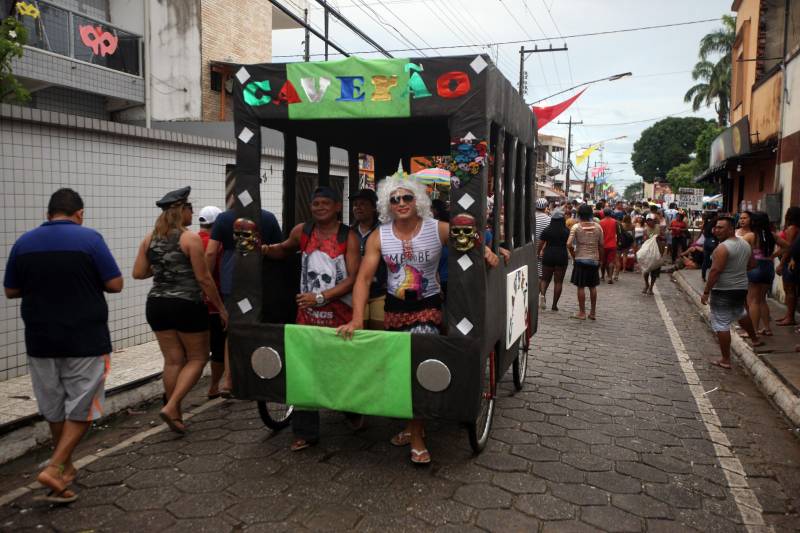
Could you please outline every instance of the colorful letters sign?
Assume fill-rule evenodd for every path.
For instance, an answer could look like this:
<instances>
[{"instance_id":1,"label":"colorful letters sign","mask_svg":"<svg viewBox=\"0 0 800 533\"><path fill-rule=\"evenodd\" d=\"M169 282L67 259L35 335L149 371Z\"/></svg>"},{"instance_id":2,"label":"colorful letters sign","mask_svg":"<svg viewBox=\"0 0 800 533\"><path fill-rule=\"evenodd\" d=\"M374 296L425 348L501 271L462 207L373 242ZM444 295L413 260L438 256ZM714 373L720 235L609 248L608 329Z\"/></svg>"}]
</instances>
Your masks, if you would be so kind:
<instances>
[{"instance_id":1,"label":"colorful letters sign","mask_svg":"<svg viewBox=\"0 0 800 533\"><path fill-rule=\"evenodd\" d=\"M289 118L294 119L396 117L410 117L409 97L402 95L402 88L407 87L409 74L403 69L408 60L402 59L368 60L352 57L341 61L294 63L288 64L286 68L288 81L298 94L301 101L289 104Z\"/></svg>"},{"instance_id":2,"label":"colorful letters sign","mask_svg":"<svg viewBox=\"0 0 800 533\"><path fill-rule=\"evenodd\" d=\"M117 48L118 44L118 38L110 32L103 30L102 26L94 27L90 25L79 26L81 40L84 45L92 49L93 54L101 56L109 55L113 55Z\"/></svg>"}]
</instances>

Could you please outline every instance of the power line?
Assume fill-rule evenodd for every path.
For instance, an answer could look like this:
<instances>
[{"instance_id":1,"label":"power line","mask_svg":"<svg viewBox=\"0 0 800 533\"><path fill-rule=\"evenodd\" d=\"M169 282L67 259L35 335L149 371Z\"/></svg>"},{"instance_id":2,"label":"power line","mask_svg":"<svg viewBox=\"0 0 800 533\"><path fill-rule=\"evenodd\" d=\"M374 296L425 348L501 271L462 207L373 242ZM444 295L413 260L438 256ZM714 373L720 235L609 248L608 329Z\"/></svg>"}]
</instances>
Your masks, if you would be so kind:
<instances>
[{"instance_id":1,"label":"power line","mask_svg":"<svg viewBox=\"0 0 800 533\"><path fill-rule=\"evenodd\" d=\"M406 28L412 33L423 43L434 50L439 56L441 53L427 41L392 10L389 6L385 5L381 6L392 15L396 19ZM360 0L365 4L364 0Z\"/></svg>"},{"instance_id":2,"label":"power line","mask_svg":"<svg viewBox=\"0 0 800 533\"><path fill-rule=\"evenodd\" d=\"M689 112L693 112L692 108L677 112L660 116L651 118L627 122L616 123L596 124L584 124L585 127L597 127L618 126L629 125L643 123L647 122L654 121L679 115Z\"/></svg>"},{"instance_id":3,"label":"power line","mask_svg":"<svg viewBox=\"0 0 800 533\"><path fill-rule=\"evenodd\" d=\"M658 25L625 28L614 30L566 35L561 36L562 39L568 39L600 36L667 28L677 27L712 22L718 22L718 19L713 18ZM459 45L444 45L433 47L408 48L388 50L390 52L404 52L428 50L443 49L458 49L490 46L495 45L522 44L534 42L551 41L553 38L538 38L536 39L529 39L502 41ZM287 55L277 55L272 57L293 57L302 56L302 54L291 54ZM366 54L373 53L373 50L351 52L354 54ZM311 54L316 56L324 54Z\"/></svg>"}]
</instances>

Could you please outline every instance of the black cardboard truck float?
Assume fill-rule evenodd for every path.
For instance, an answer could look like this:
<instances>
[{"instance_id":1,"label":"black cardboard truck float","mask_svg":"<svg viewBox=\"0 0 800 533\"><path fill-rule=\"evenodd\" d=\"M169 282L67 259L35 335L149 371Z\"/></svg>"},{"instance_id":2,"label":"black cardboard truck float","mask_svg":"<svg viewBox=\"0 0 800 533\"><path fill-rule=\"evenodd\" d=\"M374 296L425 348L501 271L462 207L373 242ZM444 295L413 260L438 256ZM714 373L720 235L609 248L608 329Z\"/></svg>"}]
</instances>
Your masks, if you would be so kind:
<instances>
[{"instance_id":1,"label":"black cardboard truck float","mask_svg":"<svg viewBox=\"0 0 800 533\"><path fill-rule=\"evenodd\" d=\"M262 416L270 427L284 426L292 412L288 405L348 411L377 416L437 418L465 423L473 449L480 452L489 437L498 379L512 366L515 387L522 388L531 336L537 330L537 258L531 238L534 231L535 117L517 92L485 55L367 60L352 57L336 61L277 64L232 65L237 155L233 183L237 216L260 221L261 126L283 132L284 148L282 225L287 233L296 221L297 137L317 143L319 185L330 182L330 147L345 149L349 155L348 190L359 188L359 153L374 156L376 180L394 173L400 161L407 170L411 156L449 156L451 218L473 222L476 236L491 229L493 250L501 246L511 251L510 262L491 269L484 264L482 246L458 246L456 231L449 242L449 284L445 317L447 335L358 331L354 341L342 341L330 329L293 325L290 311L297 288L296 264L272 264L256 252L237 255L230 311L229 341L235 397L258 401Z\"/></svg>"}]
</instances>

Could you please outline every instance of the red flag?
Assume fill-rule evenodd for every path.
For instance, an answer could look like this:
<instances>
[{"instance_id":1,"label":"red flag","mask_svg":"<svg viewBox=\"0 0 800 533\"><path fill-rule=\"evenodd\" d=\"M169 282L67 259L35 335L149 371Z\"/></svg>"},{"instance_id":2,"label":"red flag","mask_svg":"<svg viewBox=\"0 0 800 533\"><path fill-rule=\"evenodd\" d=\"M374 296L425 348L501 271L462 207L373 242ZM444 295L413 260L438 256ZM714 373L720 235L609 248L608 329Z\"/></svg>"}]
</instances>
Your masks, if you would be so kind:
<instances>
[{"instance_id":1,"label":"red flag","mask_svg":"<svg viewBox=\"0 0 800 533\"><path fill-rule=\"evenodd\" d=\"M537 127L540 129L557 117L573 103L586 89L586 87L572 97L558 104L551 106L541 107L533 106L532 109L537 118Z\"/></svg>"}]
</instances>

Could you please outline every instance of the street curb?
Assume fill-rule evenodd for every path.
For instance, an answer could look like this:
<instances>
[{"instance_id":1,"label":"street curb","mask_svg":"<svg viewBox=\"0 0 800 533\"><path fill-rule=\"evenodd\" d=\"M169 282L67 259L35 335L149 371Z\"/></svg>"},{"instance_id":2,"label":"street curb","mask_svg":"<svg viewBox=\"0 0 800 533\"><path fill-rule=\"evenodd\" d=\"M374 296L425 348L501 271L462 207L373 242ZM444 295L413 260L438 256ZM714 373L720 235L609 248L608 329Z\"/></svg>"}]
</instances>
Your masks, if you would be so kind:
<instances>
[{"instance_id":1,"label":"street curb","mask_svg":"<svg viewBox=\"0 0 800 533\"><path fill-rule=\"evenodd\" d=\"M0 437L0 465L4 464L16 459L48 442L51 436L48 424L40 415L36 415L20 422L19 426ZM131 384L122 385L106 391L105 412L102 418L94 423L100 423L107 418L123 411L128 408L158 397L164 392L159 373Z\"/></svg>"},{"instance_id":2,"label":"street curb","mask_svg":"<svg viewBox=\"0 0 800 533\"><path fill-rule=\"evenodd\" d=\"M795 395L782 381L767 364L762 361L740 336L733 334L732 339L732 357L736 359L740 365L751 377L759 389L796 427L800 427L800 396ZM709 307L701 303L701 294L688 283L679 272L675 272L672 277L681 289L693 302L705 320L709 323Z\"/></svg>"}]
</instances>

